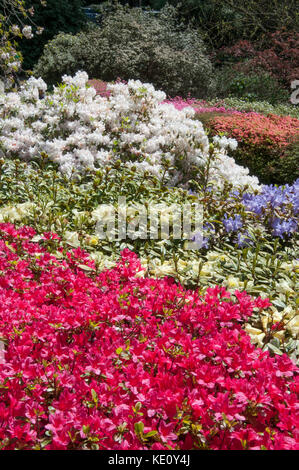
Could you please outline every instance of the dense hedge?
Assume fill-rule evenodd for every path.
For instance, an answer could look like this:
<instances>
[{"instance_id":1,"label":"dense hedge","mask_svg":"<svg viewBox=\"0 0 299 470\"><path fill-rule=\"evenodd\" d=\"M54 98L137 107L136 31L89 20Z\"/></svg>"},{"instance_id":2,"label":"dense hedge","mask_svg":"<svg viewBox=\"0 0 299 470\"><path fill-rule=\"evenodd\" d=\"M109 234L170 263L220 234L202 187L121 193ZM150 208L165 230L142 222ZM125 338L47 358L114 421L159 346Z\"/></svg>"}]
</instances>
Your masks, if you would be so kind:
<instances>
[{"instance_id":1,"label":"dense hedge","mask_svg":"<svg viewBox=\"0 0 299 470\"><path fill-rule=\"evenodd\" d=\"M75 36L64 34L59 35L46 46L43 55L34 70L35 75L43 77L46 81L54 83L59 81L64 73L72 74L82 67L90 76L109 81L119 78L126 79L134 78L149 82L171 95L181 94L186 96L189 92L194 95L203 96L210 90L213 84L212 66L208 57L200 34L194 29L181 29L176 19L176 11L172 8L165 8L158 17L150 14L146 14L139 9L128 9L124 7L119 7L104 18L100 28L91 28L88 33L82 32Z\"/></svg>"}]
</instances>

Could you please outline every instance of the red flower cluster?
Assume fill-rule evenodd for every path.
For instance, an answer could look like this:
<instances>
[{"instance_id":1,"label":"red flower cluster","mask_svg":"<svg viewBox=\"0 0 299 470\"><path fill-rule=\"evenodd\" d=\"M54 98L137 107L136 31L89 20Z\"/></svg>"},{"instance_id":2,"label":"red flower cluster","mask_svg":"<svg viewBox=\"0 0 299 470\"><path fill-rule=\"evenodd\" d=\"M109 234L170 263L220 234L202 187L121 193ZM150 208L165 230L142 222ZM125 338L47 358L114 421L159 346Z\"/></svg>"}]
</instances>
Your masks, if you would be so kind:
<instances>
[{"instance_id":1,"label":"red flower cluster","mask_svg":"<svg viewBox=\"0 0 299 470\"><path fill-rule=\"evenodd\" d=\"M88 81L88 84L94 88L95 88L97 95L101 95L103 97L108 97L110 96L110 92L107 89L107 82L97 79L92 79Z\"/></svg>"},{"instance_id":2,"label":"red flower cluster","mask_svg":"<svg viewBox=\"0 0 299 470\"><path fill-rule=\"evenodd\" d=\"M242 325L255 308L262 309L269 305L267 300L253 300L245 293L235 292L234 299L221 287L209 289L204 299L196 292L186 290L171 279L158 280L139 277L140 265L135 254L125 249L117 268L96 275L93 263L80 248L64 254L58 238L48 233L40 243L33 242L34 230L27 227L17 230L11 224L0 224L0 337L5 346L5 359L0 366L0 444L3 449L188 449L197 448L220 449L299 449L298 384L298 369L286 355L274 358L252 345ZM55 249L59 256L49 253Z\"/></svg>"},{"instance_id":3,"label":"red flower cluster","mask_svg":"<svg viewBox=\"0 0 299 470\"><path fill-rule=\"evenodd\" d=\"M291 81L297 79L299 75L299 33L295 32L277 31L268 36L268 40L266 45L259 44L255 45L249 41L241 40L232 47L228 48L223 48L219 51L221 56L222 54L229 55L238 59L248 59L244 62L242 61L237 64L237 68L245 73L254 72L259 68L265 70L280 81L282 81L289 89Z\"/></svg>"},{"instance_id":4,"label":"red flower cluster","mask_svg":"<svg viewBox=\"0 0 299 470\"><path fill-rule=\"evenodd\" d=\"M272 114L266 116L256 113L243 113L238 115L226 115L213 118L209 125L216 133L221 132L227 133L230 137L234 137L240 142L251 145L265 146L269 148L283 148L291 144L298 135L299 125L299 120L289 116L279 116Z\"/></svg>"}]
</instances>

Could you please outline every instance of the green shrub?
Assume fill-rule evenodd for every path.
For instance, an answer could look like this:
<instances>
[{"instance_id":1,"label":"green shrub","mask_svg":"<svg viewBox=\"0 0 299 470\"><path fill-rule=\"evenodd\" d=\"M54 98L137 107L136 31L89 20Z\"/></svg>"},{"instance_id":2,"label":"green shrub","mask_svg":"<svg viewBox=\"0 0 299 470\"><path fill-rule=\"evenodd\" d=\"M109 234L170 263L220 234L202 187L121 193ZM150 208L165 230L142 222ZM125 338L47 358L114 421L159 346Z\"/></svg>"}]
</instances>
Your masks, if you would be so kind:
<instances>
[{"instance_id":1,"label":"green shrub","mask_svg":"<svg viewBox=\"0 0 299 470\"><path fill-rule=\"evenodd\" d=\"M280 159L277 165L279 174L283 177L285 181L291 181L298 177L299 177L299 137L290 145L286 148L285 153L284 159ZM292 178L288 178L288 174L292 174Z\"/></svg>"},{"instance_id":2,"label":"green shrub","mask_svg":"<svg viewBox=\"0 0 299 470\"><path fill-rule=\"evenodd\" d=\"M274 105L280 102L287 101L289 97L289 93L283 89L276 79L272 77L269 73L259 70L256 73L246 74L236 71L233 67L224 67L216 72L216 81L217 79L216 92L217 96L222 97L237 97L247 101L266 101Z\"/></svg>"},{"instance_id":3,"label":"green shrub","mask_svg":"<svg viewBox=\"0 0 299 470\"><path fill-rule=\"evenodd\" d=\"M235 109L241 111L251 111L259 113L266 115L273 114L281 116L290 116L299 119L299 109L298 105L293 105L290 103L280 103L273 105L266 101L247 101L247 100L235 97L231 97L222 99L216 98L209 100L208 104L212 106L220 105L226 108Z\"/></svg>"},{"instance_id":4,"label":"green shrub","mask_svg":"<svg viewBox=\"0 0 299 470\"><path fill-rule=\"evenodd\" d=\"M42 55L33 71L36 76L40 76L46 80L48 84L56 84L64 74L70 75L74 75L77 70L84 69L88 59L88 71L90 76L93 76L92 70L96 54L96 49L94 49L92 41L90 41L92 36L92 31L90 31L89 35L82 33L75 35L65 33L61 33L57 36L45 46L43 55Z\"/></svg>"},{"instance_id":5,"label":"green shrub","mask_svg":"<svg viewBox=\"0 0 299 470\"><path fill-rule=\"evenodd\" d=\"M56 36L59 32L71 33L75 34L86 24L86 18L82 10L82 0L47 0L44 5L38 0L25 0L29 7L34 7L34 23L45 29L42 34L38 36L34 36L31 41L22 40L20 43L21 49L24 58L23 69L32 69L37 62L43 51L45 44Z\"/></svg>"},{"instance_id":6,"label":"green shrub","mask_svg":"<svg viewBox=\"0 0 299 470\"><path fill-rule=\"evenodd\" d=\"M211 63L205 52L204 44L197 30L189 28L182 29L177 22L175 9L171 7L165 7L159 16L147 14L138 8L130 9L118 5L115 10L107 13L102 22L101 27L92 27L86 32L80 33L72 40L70 35L59 35L45 47L44 53L34 70L35 75L41 76L48 82L58 82L64 73L72 74L84 64L84 68L90 76L107 81L112 81L119 77L125 80L132 78L152 83L170 95L178 95L185 96L189 93L199 97L204 97L213 85L213 72Z\"/></svg>"},{"instance_id":7,"label":"green shrub","mask_svg":"<svg viewBox=\"0 0 299 470\"><path fill-rule=\"evenodd\" d=\"M264 184L292 184L299 176L299 168L298 164L299 158L299 145L294 144L286 149L283 154L280 148L272 149L267 146L253 146L242 144L232 155L237 163L244 166L246 165L250 170L250 174L258 175L260 182Z\"/></svg>"}]
</instances>

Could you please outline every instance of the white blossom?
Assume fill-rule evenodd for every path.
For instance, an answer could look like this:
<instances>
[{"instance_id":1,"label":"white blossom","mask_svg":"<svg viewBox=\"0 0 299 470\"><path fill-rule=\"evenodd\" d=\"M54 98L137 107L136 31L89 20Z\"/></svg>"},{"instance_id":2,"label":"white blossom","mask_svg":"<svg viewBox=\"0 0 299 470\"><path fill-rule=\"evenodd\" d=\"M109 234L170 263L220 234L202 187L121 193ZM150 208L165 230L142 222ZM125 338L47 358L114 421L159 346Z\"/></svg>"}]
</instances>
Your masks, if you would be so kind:
<instances>
[{"instance_id":1,"label":"white blossom","mask_svg":"<svg viewBox=\"0 0 299 470\"><path fill-rule=\"evenodd\" d=\"M88 75L80 70L74 77L63 75L63 84L54 88L53 92L47 92L47 84L40 78L32 77L23 84L19 92L8 93L0 96L0 143L9 155L27 159L35 158L46 153L51 160L59 164L60 170L70 176L75 172L100 167L121 160L128 168L133 166L140 171L147 171L157 176L167 178L170 185L185 183L192 168L197 166L199 170L206 165L210 156L210 143L201 122L193 119L194 111L191 107L179 111L170 104L162 103L166 97L164 93L156 90L151 84L143 83L138 80L130 80L127 84L121 83L109 84L110 97L96 96L95 90L87 85ZM215 137L213 141L215 148L210 169L209 180L220 187L226 179L235 186L249 185L256 189L260 186L257 178L249 176L249 170L236 164L233 158L228 156L227 149L236 149L236 140L223 137ZM166 160L171 168L170 172L165 166Z\"/></svg>"},{"instance_id":2,"label":"white blossom","mask_svg":"<svg viewBox=\"0 0 299 470\"><path fill-rule=\"evenodd\" d=\"M33 37L32 28L32 27L27 25L23 27L22 32L22 33L26 39L31 39Z\"/></svg>"}]
</instances>

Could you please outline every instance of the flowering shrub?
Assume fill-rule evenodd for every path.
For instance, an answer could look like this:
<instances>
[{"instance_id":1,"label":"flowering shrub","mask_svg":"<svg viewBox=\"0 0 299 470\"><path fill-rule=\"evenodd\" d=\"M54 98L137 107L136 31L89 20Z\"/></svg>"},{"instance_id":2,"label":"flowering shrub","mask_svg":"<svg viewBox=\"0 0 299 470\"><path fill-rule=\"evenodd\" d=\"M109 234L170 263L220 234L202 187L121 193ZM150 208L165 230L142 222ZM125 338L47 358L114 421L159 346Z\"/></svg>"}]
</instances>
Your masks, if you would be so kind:
<instances>
[{"instance_id":1,"label":"flowering shrub","mask_svg":"<svg viewBox=\"0 0 299 470\"><path fill-rule=\"evenodd\" d=\"M242 112L235 109L230 108L223 106L211 106L207 101L201 100L200 101L192 98L185 99L179 96L171 99L165 100L166 103L171 103L176 109L181 110L187 107L193 107L196 113L196 114L209 113L214 113L235 114L242 114Z\"/></svg>"},{"instance_id":2,"label":"flowering shrub","mask_svg":"<svg viewBox=\"0 0 299 470\"><path fill-rule=\"evenodd\" d=\"M46 169L39 165L29 165L16 160L0 161L1 174L0 179L0 221L17 221L31 225L41 233L52 229L64 238L66 232L80 232L80 241L84 242L84 235L95 235L95 222L101 220L108 223L110 215L109 211L98 210L100 204L112 204L117 212L118 198L124 196L129 207L127 209L127 224L133 215L149 204L164 206L164 211L160 216L166 216L167 209L176 203L181 206L195 202L203 208L204 221L209 227L206 233L211 235L207 240L209 248L219 246L226 242L243 246L242 238L248 236L248 231L258 237L265 236L271 240L275 237L280 237L282 245L288 243L290 237L296 233L298 225L298 180L292 185L277 187L263 185L259 191L252 192L245 188L239 191L234 190L228 185L221 190L212 190L210 186L203 188L198 184L193 186L197 192L165 187L156 177L137 174L130 170L121 169L117 166L91 172L81 176L79 186L58 172L53 165L48 163ZM165 256L173 256L171 245L176 250L183 248L184 240L173 240L170 233L169 247ZM236 217L240 228L229 230ZM147 244L156 244L156 240L147 240ZM140 239L138 247L134 245L134 251L140 250ZM225 145L223 136L221 145ZM102 246L105 241L98 241Z\"/></svg>"},{"instance_id":3,"label":"flowering shrub","mask_svg":"<svg viewBox=\"0 0 299 470\"><path fill-rule=\"evenodd\" d=\"M298 159L298 141L299 117L294 111L293 116L288 115L289 107L282 108L282 116L271 114L276 108L270 105L265 112L266 116L255 111L264 111L264 107L259 106L241 105L238 100L215 100L210 103L192 98L185 100L180 96L166 101L173 104L176 109L182 110L189 106L195 108L196 116L212 134L224 134L235 139L240 143L234 155L238 163L248 166L252 173L260 177L263 183L280 183L291 182L299 176ZM229 106L231 103L238 106L239 110Z\"/></svg>"},{"instance_id":4,"label":"flowering shrub","mask_svg":"<svg viewBox=\"0 0 299 470\"><path fill-rule=\"evenodd\" d=\"M298 132L299 124L299 120L288 116L280 116L272 115L264 116L257 113L242 113L237 116L230 117L226 117L222 119L215 119L212 125L214 129L220 132L228 132L239 141L249 141L252 145L256 145L283 148L289 144L291 139L295 137Z\"/></svg>"},{"instance_id":5,"label":"flowering shrub","mask_svg":"<svg viewBox=\"0 0 299 470\"><path fill-rule=\"evenodd\" d=\"M268 224L272 227L274 236L282 237L286 234L294 233L298 228L299 202L299 179L292 185L286 185L282 187L268 186L264 186L259 194L251 194L245 193L243 196L243 202L247 209L255 213L258 217L263 219L264 224Z\"/></svg>"},{"instance_id":6,"label":"flowering shrub","mask_svg":"<svg viewBox=\"0 0 299 470\"><path fill-rule=\"evenodd\" d=\"M210 159L214 160L210 166L210 177L216 184L223 185L223 179L238 185L251 185L258 188L258 180L254 177L249 177L247 169L236 165L233 159L228 156L223 148L211 148L208 138L201 123L193 119L194 111L191 107L179 111L169 104L160 104L166 97L163 92L156 91L152 85L130 80L128 84L118 83L108 85L109 97L96 96L95 88L86 86L89 76L84 72L78 72L73 78L64 76L62 85L55 87L52 94L46 92L47 86L42 79L31 78L24 84L19 93L10 93L0 96L0 144L7 155L29 159L40 158L45 155L55 162L59 163L61 170L70 176L74 172L111 164L118 160L128 167L134 167L142 171L148 171L164 179L169 179L172 184L184 183L192 177L197 178L200 168L205 168Z\"/></svg>"},{"instance_id":7,"label":"flowering shrub","mask_svg":"<svg viewBox=\"0 0 299 470\"><path fill-rule=\"evenodd\" d=\"M239 144L237 152L234 155L237 161L242 164L246 164L255 175L259 176L262 182L267 183L280 183L291 182L299 176L298 159L298 147L295 143L298 136L299 120L288 116L280 116L272 115L264 116L257 113L250 112L239 115L225 116L221 117L217 116L208 121L208 127L215 134L222 133L236 139Z\"/></svg>"},{"instance_id":8,"label":"flowering shrub","mask_svg":"<svg viewBox=\"0 0 299 470\"><path fill-rule=\"evenodd\" d=\"M146 177L124 169L107 169L82 175L78 183L72 181L48 164L43 168L35 164L9 160L1 165L0 180L0 222L14 221L19 226L25 223L33 226L39 235L54 230L62 238L61 242L66 248L83 246L94 260L99 272L116 265L120 252L126 247L138 254L147 275L158 277L171 276L190 288L200 288L202 292L214 285L222 285L229 289L244 289L253 296L262 295L270 298L273 305L269 311L249 318L250 336L261 347L268 349L275 348L276 353L285 352L296 361L299 357L298 322L296 295L298 288L297 275L299 271L296 237L298 222L298 183L290 187L273 188L265 186L257 193L231 191L229 187L219 192L207 190L191 194L178 188L167 188L151 175ZM98 210L98 204L117 204L118 196L125 196L129 206L127 213L128 222L137 209L148 204L191 204L195 201L203 205L205 226L207 226L206 243L201 250L185 250L185 239L146 240L125 238L113 241L99 239L95 232L95 221L100 217L107 221L110 216ZM236 231L227 231L225 221L231 219L243 225ZM278 331L270 329L276 320L283 323L283 328ZM167 217L167 211L160 216Z\"/></svg>"},{"instance_id":9,"label":"flowering shrub","mask_svg":"<svg viewBox=\"0 0 299 470\"><path fill-rule=\"evenodd\" d=\"M223 214L222 222L227 233L233 233L238 232L238 237L247 234L239 232L243 228L253 228L255 221L259 227L259 235L268 231L275 237L279 237L283 239L297 232L299 220L299 207L298 203L299 185L299 178L291 185L278 186L270 185L263 185L260 192L251 193L235 191L226 195L225 203L222 198L217 209L214 201L212 210L219 215ZM216 228L222 230L218 220L214 228L209 222L210 229L212 226L212 237L211 242L215 242ZM238 240L238 245L243 247L243 244ZM250 236L248 240L250 243ZM210 209L212 204L210 203ZM252 219L253 214L254 220Z\"/></svg>"},{"instance_id":10,"label":"flowering shrub","mask_svg":"<svg viewBox=\"0 0 299 470\"><path fill-rule=\"evenodd\" d=\"M283 82L288 89L291 81L297 79L299 75L299 55L298 50L299 40L299 36L298 32L289 32L277 31L268 35L267 45L259 44L256 45L246 40L241 40L232 47L226 47L221 49L220 54L228 55L238 60L238 68L246 73L251 71L255 72L259 68L268 72L279 80Z\"/></svg>"},{"instance_id":11,"label":"flowering shrub","mask_svg":"<svg viewBox=\"0 0 299 470\"><path fill-rule=\"evenodd\" d=\"M136 81L109 83L88 79L86 72L78 72L74 77L64 76L62 84L49 91L42 79L30 78L18 92L0 95L0 449L148 449L153 450L226 449L277 449L299 450L298 379L299 350L298 273L299 180L283 186L261 186L255 176L250 177L248 167L264 181L292 181L296 176L298 116L289 106L281 107L281 115L291 109L292 115L280 118L268 104L255 103L252 109L238 101L210 102L180 98L168 99L151 85ZM85 66L85 56L94 76L103 76L93 69L99 64L107 75L137 76L133 69L154 75L153 82L186 93L187 86L211 86L210 66L195 32L174 31L174 18L162 12L157 23L135 13L137 42L132 37L132 17L122 8L117 15L105 21L102 29L94 28L75 36L61 34L45 50L51 61L38 64L47 73L69 66L68 74ZM119 205L119 196L126 196L125 221L130 223L142 209L158 205L161 210L160 221L169 222L172 204L201 206L204 218L204 244L193 250L186 249L185 234L178 241L172 232L161 239L137 239L115 229L116 240L101 239L95 224L111 221L111 212L100 204ZM176 61L165 57L159 34L145 35L154 30L168 34L168 52L175 50ZM259 96L277 94L268 85L276 81L270 76ZM101 37L101 54L108 52L109 61L101 61L94 39ZM260 77L254 82L248 77L253 90L259 89ZM246 168L241 167L227 154L231 151ZM21 31L28 39L33 33L29 26ZM185 77L185 64L190 65L190 50L193 63ZM8 32L20 38L22 33L15 28ZM137 44L141 39L144 54L141 58ZM284 59L296 57L294 51L286 52ZM128 75L114 72L123 66ZM234 84L241 89L245 84L237 79ZM116 32L122 46L112 40ZM125 28L115 28L121 18ZM193 242L202 236L194 233ZM190 44L199 46L194 53Z\"/></svg>"},{"instance_id":12,"label":"flowering shrub","mask_svg":"<svg viewBox=\"0 0 299 470\"><path fill-rule=\"evenodd\" d=\"M286 104L281 103L279 104L273 105L266 101L250 101L234 97L230 97L221 99L217 98L211 99L207 101L194 99L190 97L187 99L180 97L168 98L165 102L171 103L179 110L189 106L194 107L197 114L210 113L238 114L246 112L250 112L267 115L290 116L299 119L299 112L296 105ZM99 85L102 83L99 81Z\"/></svg>"},{"instance_id":13,"label":"flowering shrub","mask_svg":"<svg viewBox=\"0 0 299 470\"><path fill-rule=\"evenodd\" d=\"M140 277L141 267L135 253L125 250L116 268L97 275L94 264L82 250L78 249L65 253L59 243L59 237L52 233L44 234L39 245L33 242L34 230L28 227L17 230L10 224L0 224L0 297L0 323L1 339L5 346L5 361L0 366L1 400L1 421L0 440L2 449L271 449L299 449L297 404L298 370L286 355L273 358L252 345L242 325L255 310L260 311L269 306L268 300L252 299L245 293L235 292L233 297L221 287L209 289L203 299L195 292L186 290L169 279L159 280ZM64 256L63 261L50 253L54 249Z\"/></svg>"}]
</instances>

